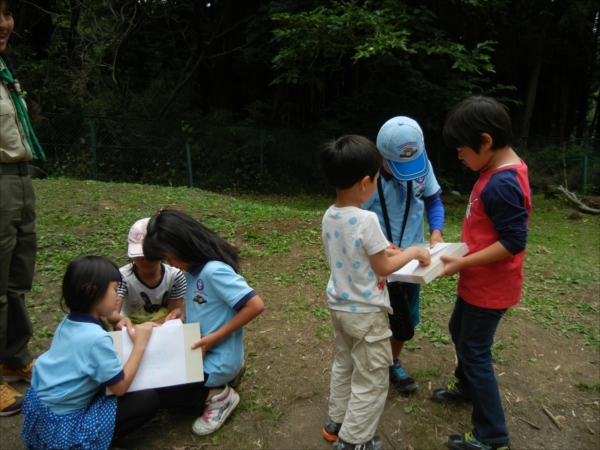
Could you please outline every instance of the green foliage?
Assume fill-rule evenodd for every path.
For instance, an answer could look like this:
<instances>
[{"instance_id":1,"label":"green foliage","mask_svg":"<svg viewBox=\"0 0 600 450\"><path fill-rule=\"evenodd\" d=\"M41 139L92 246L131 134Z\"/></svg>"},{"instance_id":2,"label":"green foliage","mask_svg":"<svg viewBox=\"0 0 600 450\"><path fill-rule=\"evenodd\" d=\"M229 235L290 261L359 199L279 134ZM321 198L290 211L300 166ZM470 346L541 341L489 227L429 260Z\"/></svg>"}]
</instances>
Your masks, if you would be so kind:
<instances>
[{"instance_id":1,"label":"green foliage","mask_svg":"<svg viewBox=\"0 0 600 450\"><path fill-rule=\"evenodd\" d=\"M438 55L449 56L454 62L452 67L463 72L480 74L493 71L489 53L493 50L493 41L480 42L473 51L469 51L462 45L446 40L443 32L431 24L437 19L427 7L415 8L393 2L332 1L328 6L320 6L309 12L273 14L272 19L281 24L273 32L273 40L282 46L273 60L273 65L280 73L273 83L286 82L296 83L300 82L319 83L316 73L343 70L344 57L349 57L355 63L362 59L377 57L388 59L387 64L411 66L406 55L421 52L429 56ZM308 72L301 70L306 64L311 64Z\"/></svg>"},{"instance_id":2,"label":"green foliage","mask_svg":"<svg viewBox=\"0 0 600 450\"><path fill-rule=\"evenodd\" d=\"M398 105L402 105L404 113L416 115L426 127L440 120L451 105L458 99L463 98L471 93L484 90L483 85L491 85L486 77L494 72L491 54L494 50L495 41L487 40L478 43L472 48L451 39L432 10L424 6L412 7L403 2L391 1L343 1L337 0L309 11L273 13L271 17L277 25L273 32L272 42L278 50L271 63L278 73L271 84L301 84L325 92L332 88L330 81L344 83L345 98L341 98L336 106L340 122L358 122L371 125L372 115L377 113L377 118L398 114ZM496 90L505 90L506 86L495 86ZM424 95L429 99L423 104ZM432 128L440 128L439 122Z\"/></svg>"}]
</instances>

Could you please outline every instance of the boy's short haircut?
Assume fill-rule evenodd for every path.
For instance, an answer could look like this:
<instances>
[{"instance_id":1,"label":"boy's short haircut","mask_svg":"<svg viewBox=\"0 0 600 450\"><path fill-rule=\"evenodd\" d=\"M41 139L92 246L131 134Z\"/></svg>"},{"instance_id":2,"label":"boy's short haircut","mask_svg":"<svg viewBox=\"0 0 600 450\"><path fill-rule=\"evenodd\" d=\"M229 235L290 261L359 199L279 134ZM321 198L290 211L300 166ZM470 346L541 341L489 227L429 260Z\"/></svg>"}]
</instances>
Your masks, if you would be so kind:
<instances>
[{"instance_id":1,"label":"boy's short haircut","mask_svg":"<svg viewBox=\"0 0 600 450\"><path fill-rule=\"evenodd\" d=\"M452 148L456 148L464 146L468 147L479 153L482 141L482 132L490 135L492 139L492 150L508 147L513 145L512 123L509 116L505 109L493 98L481 96L472 96L455 105L448 114L443 129L443 137L445 144Z\"/></svg>"},{"instance_id":2,"label":"boy's short haircut","mask_svg":"<svg viewBox=\"0 0 600 450\"><path fill-rule=\"evenodd\" d=\"M345 135L334 141L329 141L324 144L320 152L319 156L322 169L329 184L336 189L343 190L348 189L366 176L373 180L382 165L383 159L375 144L367 138L356 135Z\"/></svg>"}]
</instances>

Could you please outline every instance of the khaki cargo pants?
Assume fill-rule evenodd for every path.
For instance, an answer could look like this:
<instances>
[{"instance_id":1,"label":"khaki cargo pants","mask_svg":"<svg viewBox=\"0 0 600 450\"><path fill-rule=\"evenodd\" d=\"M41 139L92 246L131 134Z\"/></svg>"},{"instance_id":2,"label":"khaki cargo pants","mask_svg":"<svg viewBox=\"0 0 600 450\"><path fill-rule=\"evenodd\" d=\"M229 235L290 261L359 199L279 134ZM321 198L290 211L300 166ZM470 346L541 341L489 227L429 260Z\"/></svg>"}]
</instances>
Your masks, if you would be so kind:
<instances>
[{"instance_id":1,"label":"khaki cargo pants","mask_svg":"<svg viewBox=\"0 0 600 450\"><path fill-rule=\"evenodd\" d=\"M33 278L37 245L35 229L35 195L33 186L29 175L4 175L0 174L0 362L12 369L17 369L27 365L34 359L28 349L28 344L33 332L25 301L25 294L31 290ZM0 382L4 381L0 374Z\"/></svg>"},{"instance_id":2,"label":"khaki cargo pants","mask_svg":"<svg viewBox=\"0 0 600 450\"><path fill-rule=\"evenodd\" d=\"M335 339L336 353L332 371L330 390L329 415L334 422L343 423L339 435L346 442L357 444L364 443L373 437L386 401L389 385L389 368L393 363L389 338L391 334L387 312L371 313L358 313L330 310Z\"/></svg>"}]
</instances>

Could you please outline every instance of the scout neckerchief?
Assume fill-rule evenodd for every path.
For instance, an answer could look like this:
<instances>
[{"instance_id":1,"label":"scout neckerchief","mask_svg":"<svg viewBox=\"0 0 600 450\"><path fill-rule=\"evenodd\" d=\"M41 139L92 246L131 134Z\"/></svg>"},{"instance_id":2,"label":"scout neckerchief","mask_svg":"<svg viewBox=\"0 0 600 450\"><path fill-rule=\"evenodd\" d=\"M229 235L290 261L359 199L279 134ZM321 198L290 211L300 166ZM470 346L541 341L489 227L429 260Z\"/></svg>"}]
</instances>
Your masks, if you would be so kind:
<instances>
[{"instance_id":1,"label":"scout neckerchief","mask_svg":"<svg viewBox=\"0 0 600 450\"><path fill-rule=\"evenodd\" d=\"M18 81L15 81L4 60L0 56L0 61L4 68L0 70L0 80L8 83L9 91L13 100L17 114L18 119L23 129L34 159L42 158L42 160L46 160L45 155L36 137L32 126L30 122L28 113L24 103L24 99L20 96L20 89L18 86Z\"/></svg>"}]
</instances>

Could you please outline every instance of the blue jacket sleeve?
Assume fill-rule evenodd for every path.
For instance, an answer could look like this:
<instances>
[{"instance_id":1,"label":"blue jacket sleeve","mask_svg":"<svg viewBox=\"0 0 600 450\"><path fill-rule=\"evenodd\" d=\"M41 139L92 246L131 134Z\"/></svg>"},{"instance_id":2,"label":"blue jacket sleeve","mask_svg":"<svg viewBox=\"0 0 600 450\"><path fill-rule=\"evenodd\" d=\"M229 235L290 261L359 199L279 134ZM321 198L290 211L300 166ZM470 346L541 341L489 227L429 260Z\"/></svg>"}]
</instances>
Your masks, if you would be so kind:
<instances>
[{"instance_id":1,"label":"blue jacket sleeve","mask_svg":"<svg viewBox=\"0 0 600 450\"><path fill-rule=\"evenodd\" d=\"M444 208L440 198L441 191L440 189L437 193L431 196L424 198L424 201L429 225L429 229L430 233L437 229L441 231L443 230L445 215Z\"/></svg>"},{"instance_id":2,"label":"blue jacket sleeve","mask_svg":"<svg viewBox=\"0 0 600 450\"><path fill-rule=\"evenodd\" d=\"M516 255L525 249L528 235L528 220L529 214L524 204L524 194L516 176L516 170L507 169L493 175L481 193L485 211L494 224L495 229L499 235L499 241L511 254Z\"/></svg>"}]
</instances>

